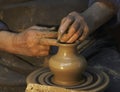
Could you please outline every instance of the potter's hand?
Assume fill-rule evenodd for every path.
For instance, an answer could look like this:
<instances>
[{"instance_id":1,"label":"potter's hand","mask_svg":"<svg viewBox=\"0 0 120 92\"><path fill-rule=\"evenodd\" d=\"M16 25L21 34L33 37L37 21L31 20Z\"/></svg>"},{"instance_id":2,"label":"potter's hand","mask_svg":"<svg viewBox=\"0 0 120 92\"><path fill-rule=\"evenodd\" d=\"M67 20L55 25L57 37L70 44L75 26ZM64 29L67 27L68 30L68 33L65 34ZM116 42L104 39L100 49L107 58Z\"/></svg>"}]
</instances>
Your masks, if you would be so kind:
<instances>
[{"instance_id":1,"label":"potter's hand","mask_svg":"<svg viewBox=\"0 0 120 92\"><path fill-rule=\"evenodd\" d=\"M55 38L57 37L57 33L52 31L43 31L41 27L36 26L32 26L34 27L31 27L25 30L25 31L15 35L13 42L14 47L16 48L16 52L14 53L30 56L44 56L49 54L50 45L56 45L56 40L55 40L51 38Z\"/></svg>"},{"instance_id":2,"label":"potter's hand","mask_svg":"<svg viewBox=\"0 0 120 92\"><path fill-rule=\"evenodd\" d=\"M82 17L81 17L79 13L75 12L71 12L73 13L68 14L68 16L64 18L63 19L61 22L61 24L59 28L58 35L58 40L61 42L68 43L72 43L76 41L77 40L82 41L88 36L89 30L88 32L88 27L86 23Z\"/></svg>"}]
</instances>

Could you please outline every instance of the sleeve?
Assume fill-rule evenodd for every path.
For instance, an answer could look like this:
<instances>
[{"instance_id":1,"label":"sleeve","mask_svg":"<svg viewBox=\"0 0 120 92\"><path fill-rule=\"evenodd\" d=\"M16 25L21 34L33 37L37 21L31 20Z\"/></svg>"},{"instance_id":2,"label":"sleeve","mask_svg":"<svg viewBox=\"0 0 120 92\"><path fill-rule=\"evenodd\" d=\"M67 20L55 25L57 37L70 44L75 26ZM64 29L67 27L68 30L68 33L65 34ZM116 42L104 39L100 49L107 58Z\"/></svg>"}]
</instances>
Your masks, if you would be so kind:
<instances>
[{"instance_id":1,"label":"sleeve","mask_svg":"<svg viewBox=\"0 0 120 92\"><path fill-rule=\"evenodd\" d=\"M9 30L8 25L7 27L7 23L6 25L3 21L0 20L0 31L3 30L7 30L5 31Z\"/></svg>"},{"instance_id":2,"label":"sleeve","mask_svg":"<svg viewBox=\"0 0 120 92\"><path fill-rule=\"evenodd\" d=\"M105 3L105 4L118 9L120 8L120 0L89 0L89 7L91 5L95 2L101 2Z\"/></svg>"},{"instance_id":3,"label":"sleeve","mask_svg":"<svg viewBox=\"0 0 120 92\"><path fill-rule=\"evenodd\" d=\"M98 2L102 2L106 4L107 5L108 5L116 10L117 18L118 22L120 22L120 0L89 0L89 5L90 7L93 3Z\"/></svg>"}]
</instances>

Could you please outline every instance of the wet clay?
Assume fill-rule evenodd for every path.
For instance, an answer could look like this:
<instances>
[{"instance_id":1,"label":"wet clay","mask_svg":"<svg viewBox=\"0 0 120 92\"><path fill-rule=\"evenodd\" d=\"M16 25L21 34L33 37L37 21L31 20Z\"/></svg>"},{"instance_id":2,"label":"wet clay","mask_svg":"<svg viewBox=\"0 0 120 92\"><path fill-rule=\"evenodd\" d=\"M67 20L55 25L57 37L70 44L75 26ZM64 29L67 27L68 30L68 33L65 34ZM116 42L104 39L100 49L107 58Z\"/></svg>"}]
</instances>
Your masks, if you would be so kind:
<instances>
[{"instance_id":1,"label":"wet clay","mask_svg":"<svg viewBox=\"0 0 120 92\"><path fill-rule=\"evenodd\" d=\"M59 49L56 55L52 56L49 61L49 65L50 69L53 73L54 75L52 81L56 84L62 85L66 85L70 86L71 85L75 85L79 84L82 80L82 74L85 70L87 65L86 61L84 57L79 55L78 57L76 49L76 44L60 44L59 42Z\"/></svg>"}]
</instances>

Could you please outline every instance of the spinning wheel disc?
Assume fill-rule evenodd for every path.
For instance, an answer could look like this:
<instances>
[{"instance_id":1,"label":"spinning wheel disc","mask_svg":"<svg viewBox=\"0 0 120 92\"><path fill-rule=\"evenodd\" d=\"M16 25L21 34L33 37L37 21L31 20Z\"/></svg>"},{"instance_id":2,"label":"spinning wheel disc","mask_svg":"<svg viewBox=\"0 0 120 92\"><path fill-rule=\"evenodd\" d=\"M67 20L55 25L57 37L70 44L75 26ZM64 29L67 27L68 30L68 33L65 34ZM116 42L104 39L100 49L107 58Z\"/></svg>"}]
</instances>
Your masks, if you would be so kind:
<instances>
[{"instance_id":1,"label":"spinning wheel disc","mask_svg":"<svg viewBox=\"0 0 120 92\"><path fill-rule=\"evenodd\" d=\"M84 74L83 75L83 81L79 83L81 84L76 85L68 86L59 85L54 83L53 82L52 80L53 76L54 76L48 68L41 68L37 70L30 74L27 78L27 83L35 83L39 84L44 85L56 86L65 88L75 90L79 90L77 91L82 90L83 90L87 92L87 91L94 92L98 92L102 91L107 87L109 82L109 78L106 73L102 72L103 71L99 71L96 69L92 68L88 68Z\"/></svg>"}]
</instances>

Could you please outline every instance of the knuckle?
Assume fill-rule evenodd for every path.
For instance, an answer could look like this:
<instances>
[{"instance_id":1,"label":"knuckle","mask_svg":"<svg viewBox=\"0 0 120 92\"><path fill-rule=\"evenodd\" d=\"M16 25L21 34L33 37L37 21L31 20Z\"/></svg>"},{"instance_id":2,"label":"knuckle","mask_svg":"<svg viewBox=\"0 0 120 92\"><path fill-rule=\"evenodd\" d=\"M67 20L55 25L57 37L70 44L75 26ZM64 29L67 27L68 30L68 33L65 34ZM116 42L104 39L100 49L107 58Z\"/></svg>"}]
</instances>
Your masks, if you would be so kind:
<instances>
[{"instance_id":1,"label":"knuckle","mask_svg":"<svg viewBox=\"0 0 120 92\"><path fill-rule=\"evenodd\" d=\"M71 22L75 20L75 16L73 14L69 14L66 18L67 20Z\"/></svg>"},{"instance_id":2,"label":"knuckle","mask_svg":"<svg viewBox=\"0 0 120 92\"><path fill-rule=\"evenodd\" d=\"M74 11L68 14L72 15L77 14L77 13L78 12Z\"/></svg>"},{"instance_id":3,"label":"knuckle","mask_svg":"<svg viewBox=\"0 0 120 92\"><path fill-rule=\"evenodd\" d=\"M74 20L73 16L68 16L67 19L70 23L71 22Z\"/></svg>"},{"instance_id":4,"label":"knuckle","mask_svg":"<svg viewBox=\"0 0 120 92\"><path fill-rule=\"evenodd\" d=\"M79 21L75 21L72 25L70 29L73 31L77 31L78 30L80 26L80 22Z\"/></svg>"},{"instance_id":5,"label":"knuckle","mask_svg":"<svg viewBox=\"0 0 120 92\"><path fill-rule=\"evenodd\" d=\"M27 31L24 36L24 40L26 43L27 47L31 47L37 44L36 33L35 35L34 31Z\"/></svg>"}]
</instances>

